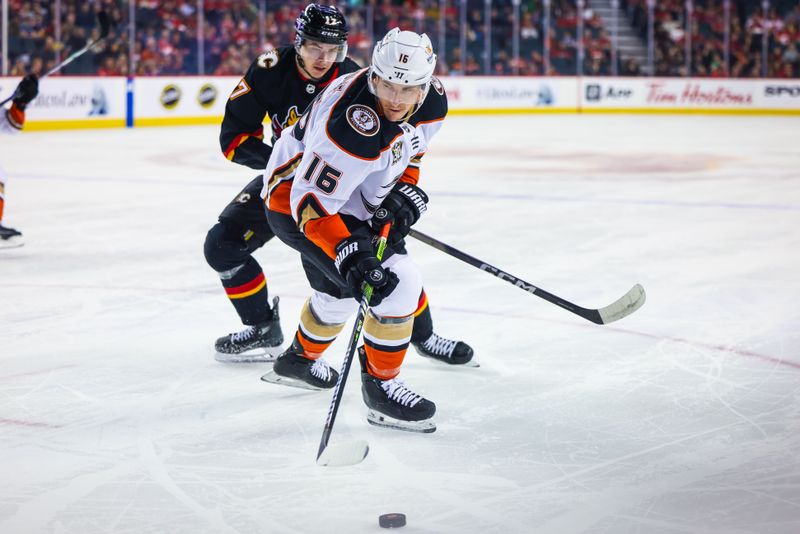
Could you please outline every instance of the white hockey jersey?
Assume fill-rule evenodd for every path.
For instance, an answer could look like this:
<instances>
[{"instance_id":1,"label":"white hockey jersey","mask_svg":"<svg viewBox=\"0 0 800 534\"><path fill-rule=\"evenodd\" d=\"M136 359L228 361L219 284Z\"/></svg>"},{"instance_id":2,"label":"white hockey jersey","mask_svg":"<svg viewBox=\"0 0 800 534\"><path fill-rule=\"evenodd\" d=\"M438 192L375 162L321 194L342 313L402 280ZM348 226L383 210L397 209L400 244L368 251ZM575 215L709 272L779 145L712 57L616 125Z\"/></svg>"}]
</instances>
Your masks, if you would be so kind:
<instances>
[{"instance_id":1,"label":"white hockey jersey","mask_svg":"<svg viewBox=\"0 0 800 534\"><path fill-rule=\"evenodd\" d=\"M434 78L425 101L407 122L397 123L387 120L377 112L376 98L367 87L367 68L337 79L316 99L292 127L285 130L276 142L265 172L262 194L270 209L292 215L305 235L333 258L337 244L350 235L352 227L360 221L368 221L394 186L400 180L416 184L419 177L419 163L431 140L438 131L447 112L447 99L441 83Z\"/></svg>"}]
</instances>

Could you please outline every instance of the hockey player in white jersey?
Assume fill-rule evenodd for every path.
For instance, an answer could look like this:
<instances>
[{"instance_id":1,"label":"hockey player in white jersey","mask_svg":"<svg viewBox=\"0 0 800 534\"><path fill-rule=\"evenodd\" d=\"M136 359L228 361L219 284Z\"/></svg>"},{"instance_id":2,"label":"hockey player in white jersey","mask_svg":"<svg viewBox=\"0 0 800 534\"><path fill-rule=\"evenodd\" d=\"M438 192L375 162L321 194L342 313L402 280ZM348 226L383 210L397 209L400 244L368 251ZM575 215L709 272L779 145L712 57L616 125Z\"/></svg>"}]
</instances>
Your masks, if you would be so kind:
<instances>
[{"instance_id":1,"label":"hockey player in white jersey","mask_svg":"<svg viewBox=\"0 0 800 534\"><path fill-rule=\"evenodd\" d=\"M38 94L38 78L32 73L23 78L15 90L10 108L6 109L0 108L0 133L15 133L22 129L25 121L25 110L27 106ZM24 244L21 232L2 224L5 202L5 176L3 171L0 167L0 249L18 247Z\"/></svg>"},{"instance_id":2,"label":"hockey player in white jersey","mask_svg":"<svg viewBox=\"0 0 800 534\"><path fill-rule=\"evenodd\" d=\"M337 79L316 98L295 125L283 133L274 148L264 176L264 192L270 224L280 239L302 253L302 263L314 292L304 306L292 345L279 358L264 380L312 388L332 388L339 375L321 356L343 328L347 319L356 311L364 282L368 280L374 289L363 331L364 345L359 348L363 398L369 409L370 423L427 433L435 429L430 419L435 414L435 404L414 392L398 377L410 339L414 316L422 286L420 273L406 252L403 238L426 209L428 197L418 184L420 162L447 113L447 100L443 87L433 75L436 59L428 36L394 28L375 46L370 67ZM377 260L374 245L377 233L386 221L392 223L388 246L382 261Z\"/></svg>"}]
</instances>

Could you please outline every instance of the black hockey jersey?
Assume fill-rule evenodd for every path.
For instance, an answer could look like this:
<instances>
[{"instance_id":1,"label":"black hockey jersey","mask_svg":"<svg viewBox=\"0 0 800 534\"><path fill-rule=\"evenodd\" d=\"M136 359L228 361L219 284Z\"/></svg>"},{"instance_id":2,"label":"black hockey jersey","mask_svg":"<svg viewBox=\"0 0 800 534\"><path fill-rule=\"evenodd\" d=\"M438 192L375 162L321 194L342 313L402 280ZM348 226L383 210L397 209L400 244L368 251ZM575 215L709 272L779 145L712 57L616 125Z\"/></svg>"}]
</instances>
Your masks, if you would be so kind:
<instances>
[{"instance_id":1,"label":"black hockey jersey","mask_svg":"<svg viewBox=\"0 0 800 534\"><path fill-rule=\"evenodd\" d=\"M287 46L272 50L266 51L253 62L248 71L230 95L221 127L220 140L221 149L227 159L254 169L264 170L272 150L264 141L263 122L265 117L270 116L273 141L279 137L283 129L294 124L314 97L334 79L343 74L357 71L360 67L349 57L341 63L335 64L323 78L316 82L304 78L296 66L296 52L293 46Z\"/></svg>"}]
</instances>

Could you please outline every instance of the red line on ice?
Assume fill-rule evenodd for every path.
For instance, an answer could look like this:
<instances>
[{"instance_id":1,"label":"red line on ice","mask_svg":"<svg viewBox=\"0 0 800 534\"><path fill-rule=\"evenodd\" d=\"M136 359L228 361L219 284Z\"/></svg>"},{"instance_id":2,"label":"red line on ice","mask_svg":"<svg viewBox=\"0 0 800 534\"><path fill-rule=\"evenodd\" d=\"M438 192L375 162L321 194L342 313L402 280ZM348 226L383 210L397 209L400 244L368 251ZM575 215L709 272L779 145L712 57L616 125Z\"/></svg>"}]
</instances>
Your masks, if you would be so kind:
<instances>
[{"instance_id":1,"label":"red line on ice","mask_svg":"<svg viewBox=\"0 0 800 534\"><path fill-rule=\"evenodd\" d=\"M25 421L12 419L0 418L0 424L5 424L23 426L29 427L48 428L61 428L61 426L59 425L29 421Z\"/></svg>"}]
</instances>

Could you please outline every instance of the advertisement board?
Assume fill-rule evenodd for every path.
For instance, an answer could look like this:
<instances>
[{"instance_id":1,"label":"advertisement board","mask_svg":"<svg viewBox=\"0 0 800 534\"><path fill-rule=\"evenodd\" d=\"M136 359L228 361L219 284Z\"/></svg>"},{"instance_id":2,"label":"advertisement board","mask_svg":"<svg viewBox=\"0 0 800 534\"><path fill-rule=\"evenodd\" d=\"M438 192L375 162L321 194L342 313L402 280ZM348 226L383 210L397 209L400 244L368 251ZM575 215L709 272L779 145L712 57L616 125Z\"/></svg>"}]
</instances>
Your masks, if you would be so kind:
<instances>
[{"instance_id":1,"label":"advertisement board","mask_svg":"<svg viewBox=\"0 0 800 534\"><path fill-rule=\"evenodd\" d=\"M219 123L224 113L225 104L230 94L239 82L240 77L222 76L186 76L160 77L139 77L134 80L134 126L168 125L175 124L206 124Z\"/></svg>"},{"instance_id":2,"label":"advertisement board","mask_svg":"<svg viewBox=\"0 0 800 534\"><path fill-rule=\"evenodd\" d=\"M760 107L767 109L800 109L800 80L796 79L767 79L759 82L760 87L758 103Z\"/></svg>"},{"instance_id":3,"label":"advertisement board","mask_svg":"<svg viewBox=\"0 0 800 534\"><path fill-rule=\"evenodd\" d=\"M32 130L43 129L62 129L112 127L124 127L127 109L126 102L126 77L72 77L60 76L48 78L40 83L39 95L31 102L26 111L26 129ZM3 99L12 94L20 78L0 78L0 95Z\"/></svg>"},{"instance_id":4,"label":"advertisement board","mask_svg":"<svg viewBox=\"0 0 800 534\"><path fill-rule=\"evenodd\" d=\"M438 82L447 90L450 113L455 114L530 113L708 113L800 115L800 81L789 79L759 79L582 77L512 77L477 76L473 77L442 77ZM139 77L129 81L121 77L68 77L54 76L40 82L40 92L27 111L27 130L45 129L202 124L219 124L224 113L225 103L240 81L239 76L179 76ZM11 95L20 78L0 77L0 98Z\"/></svg>"},{"instance_id":5,"label":"advertisement board","mask_svg":"<svg viewBox=\"0 0 800 534\"><path fill-rule=\"evenodd\" d=\"M791 80L751 80L704 78L587 78L579 79L581 100L580 111L667 112L685 113L689 112L708 113L718 112L727 113L759 113L781 111L788 113L800 112L800 84Z\"/></svg>"},{"instance_id":6,"label":"advertisement board","mask_svg":"<svg viewBox=\"0 0 800 534\"><path fill-rule=\"evenodd\" d=\"M566 77L551 78L545 77L508 77L478 76L476 77L442 77L441 81L447 92L449 109L456 113L555 112L575 111L577 107L576 78Z\"/></svg>"}]
</instances>

